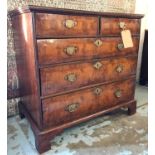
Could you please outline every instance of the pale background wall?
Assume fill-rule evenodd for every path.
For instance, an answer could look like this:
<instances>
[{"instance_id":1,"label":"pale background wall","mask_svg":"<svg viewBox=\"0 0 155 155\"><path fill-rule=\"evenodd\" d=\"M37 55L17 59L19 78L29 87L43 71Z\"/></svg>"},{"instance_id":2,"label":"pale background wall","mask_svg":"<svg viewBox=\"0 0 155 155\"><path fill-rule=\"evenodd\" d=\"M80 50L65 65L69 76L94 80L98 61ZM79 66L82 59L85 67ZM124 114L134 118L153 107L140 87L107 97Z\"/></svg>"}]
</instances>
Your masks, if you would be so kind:
<instances>
[{"instance_id":1,"label":"pale background wall","mask_svg":"<svg viewBox=\"0 0 155 155\"><path fill-rule=\"evenodd\" d=\"M138 83L140 72L141 62L142 52L144 39L144 35L145 29L148 29L148 22L147 24L148 16L148 1L146 0L136 0L135 9L135 13L145 14L143 15L145 15L143 19L142 18L141 29L141 36L140 41L139 54L138 61L137 72L137 76L136 78Z\"/></svg>"}]
</instances>

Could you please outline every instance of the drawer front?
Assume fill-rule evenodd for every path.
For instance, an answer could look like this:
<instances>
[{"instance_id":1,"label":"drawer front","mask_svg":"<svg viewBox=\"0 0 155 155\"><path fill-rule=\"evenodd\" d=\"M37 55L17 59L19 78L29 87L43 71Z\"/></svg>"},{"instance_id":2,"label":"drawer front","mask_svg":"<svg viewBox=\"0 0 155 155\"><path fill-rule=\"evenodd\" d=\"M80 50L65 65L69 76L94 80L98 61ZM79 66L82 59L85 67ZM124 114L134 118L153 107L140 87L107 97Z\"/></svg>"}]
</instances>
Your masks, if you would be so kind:
<instances>
[{"instance_id":1,"label":"drawer front","mask_svg":"<svg viewBox=\"0 0 155 155\"><path fill-rule=\"evenodd\" d=\"M97 34L98 30L98 21L99 23L98 17L84 16L78 16L62 15L52 14L40 13L36 13L36 32L37 36L42 37L58 37L63 36L61 37L68 36L92 36Z\"/></svg>"},{"instance_id":2,"label":"drawer front","mask_svg":"<svg viewBox=\"0 0 155 155\"><path fill-rule=\"evenodd\" d=\"M134 97L134 87L135 83L133 78L128 80L114 83L106 85L102 85L88 89L83 90L72 93L54 97L47 99L46 99L42 101L43 109L43 117L44 125L47 126L52 126L61 125L68 122L76 120L85 116L87 116L95 113L109 108L123 102L132 100Z\"/></svg>"},{"instance_id":3,"label":"drawer front","mask_svg":"<svg viewBox=\"0 0 155 155\"><path fill-rule=\"evenodd\" d=\"M69 91L73 89L78 89L78 88L90 85L113 80L118 80L122 78L126 78L127 76L132 75L136 73L136 65L137 57L129 57L127 58L122 58L107 60L100 60L92 62L88 62L79 64L79 63L53 67L41 69L41 84L42 96L58 93L64 92L65 91Z\"/></svg>"},{"instance_id":4,"label":"drawer front","mask_svg":"<svg viewBox=\"0 0 155 155\"><path fill-rule=\"evenodd\" d=\"M139 45L139 38L133 38L133 42L134 46L131 48L123 48L123 46L121 38L101 38L97 39L93 38L83 38L79 39L53 39L37 40L38 50L39 60L39 64L48 64L66 62L79 60L83 60L97 58L101 58L109 56L115 56L131 54L137 54Z\"/></svg>"},{"instance_id":5,"label":"drawer front","mask_svg":"<svg viewBox=\"0 0 155 155\"><path fill-rule=\"evenodd\" d=\"M101 34L104 35L120 35L120 34L122 30L121 25L120 27L120 23L122 25L121 23L125 24L125 29L129 29L130 30L132 34L140 34L140 20L138 19L134 19L118 18L102 18L101 21Z\"/></svg>"}]
</instances>

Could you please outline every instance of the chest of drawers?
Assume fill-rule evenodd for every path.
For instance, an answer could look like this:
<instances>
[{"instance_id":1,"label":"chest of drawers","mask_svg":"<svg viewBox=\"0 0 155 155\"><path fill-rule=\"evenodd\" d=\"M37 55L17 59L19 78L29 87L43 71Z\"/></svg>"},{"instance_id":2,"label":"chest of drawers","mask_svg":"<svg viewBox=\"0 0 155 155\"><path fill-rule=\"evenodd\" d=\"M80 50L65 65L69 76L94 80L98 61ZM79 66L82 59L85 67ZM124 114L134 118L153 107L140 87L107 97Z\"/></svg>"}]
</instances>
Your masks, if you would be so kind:
<instances>
[{"instance_id":1,"label":"chest of drawers","mask_svg":"<svg viewBox=\"0 0 155 155\"><path fill-rule=\"evenodd\" d=\"M19 110L21 117L25 116L29 120L35 136L36 149L41 153L50 149L50 140L65 129L71 126L117 109L127 106L129 115L136 113L136 102L134 98L135 83L137 60L140 34L140 22L143 15L134 14L108 13L93 12L63 9L48 8L32 6L28 6L11 11L10 13L14 35L15 46L17 66L19 81L21 100L19 104ZM133 42L133 47L128 48L124 48L121 37L121 28L120 23L124 24L126 29L131 31Z\"/></svg>"}]
</instances>

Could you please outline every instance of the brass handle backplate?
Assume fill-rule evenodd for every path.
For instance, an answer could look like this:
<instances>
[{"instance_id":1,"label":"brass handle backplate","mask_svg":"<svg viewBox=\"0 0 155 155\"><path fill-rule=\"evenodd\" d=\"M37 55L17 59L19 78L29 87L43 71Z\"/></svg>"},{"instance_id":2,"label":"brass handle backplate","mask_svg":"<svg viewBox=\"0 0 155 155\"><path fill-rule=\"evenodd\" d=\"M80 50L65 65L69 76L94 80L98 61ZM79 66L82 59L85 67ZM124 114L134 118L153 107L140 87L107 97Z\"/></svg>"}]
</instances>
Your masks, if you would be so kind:
<instances>
[{"instance_id":1,"label":"brass handle backplate","mask_svg":"<svg viewBox=\"0 0 155 155\"><path fill-rule=\"evenodd\" d=\"M95 88L94 91L95 96L96 95L100 95L102 91L102 89L100 88Z\"/></svg>"},{"instance_id":2,"label":"brass handle backplate","mask_svg":"<svg viewBox=\"0 0 155 155\"><path fill-rule=\"evenodd\" d=\"M70 82L73 82L77 80L77 75L75 73L72 73L65 75L64 79Z\"/></svg>"},{"instance_id":3,"label":"brass handle backplate","mask_svg":"<svg viewBox=\"0 0 155 155\"><path fill-rule=\"evenodd\" d=\"M98 70L102 67L102 63L98 62L97 62L93 65L94 67L94 68Z\"/></svg>"},{"instance_id":4,"label":"brass handle backplate","mask_svg":"<svg viewBox=\"0 0 155 155\"><path fill-rule=\"evenodd\" d=\"M121 73L122 72L124 68L123 65L117 65L116 70L115 68L116 72Z\"/></svg>"},{"instance_id":5,"label":"brass handle backplate","mask_svg":"<svg viewBox=\"0 0 155 155\"><path fill-rule=\"evenodd\" d=\"M65 27L70 29L76 26L77 22L73 20L69 19L67 20L65 20Z\"/></svg>"},{"instance_id":6,"label":"brass handle backplate","mask_svg":"<svg viewBox=\"0 0 155 155\"><path fill-rule=\"evenodd\" d=\"M65 111L67 111L71 113L76 111L79 107L79 103L72 103L70 104L65 107Z\"/></svg>"},{"instance_id":7,"label":"brass handle backplate","mask_svg":"<svg viewBox=\"0 0 155 155\"><path fill-rule=\"evenodd\" d=\"M118 89L114 92L114 95L118 98L120 98L122 95L122 90Z\"/></svg>"},{"instance_id":8,"label":"brass handle backplate","mask_svg":"<svg viewBox=\"0 0 155 155\"><path fill-rule=\"evenodd\" d=\"M103 44L101 40L99 39L97 39L94 43L97 47L101 46Z\"/></svg>"},{"instance_id":9,"label":"brass handle backplate","mask_svg":"<svg viewBox=\"0 0 155 155\"><path fill-rule=\"evenodd\" d=\"M119 26L121 29L125 29L127 24L124 22L119 22Z\"/></svg>"},{"instance_id":10,"label":"brass handle backplate","mask_svg":"<svg viewBox=\"0 0 155 155\"><path fill-rule=\"evenodd\" d=\"M124 48L124 44L123 43L119 43L117 46L119 50L122 50Z\"/></svg>"},{"instance_id":11,"label":"brass handle backplate","mask_svg":"<svg viewBox=\"0 0 155 155\"><path fill-rule=\"evenodd\" d=\"M75 54L77 50L77 47L73 46L69 46L65 48L64 51L67 55L71 56Z\"/></svg>"}]
</instances>

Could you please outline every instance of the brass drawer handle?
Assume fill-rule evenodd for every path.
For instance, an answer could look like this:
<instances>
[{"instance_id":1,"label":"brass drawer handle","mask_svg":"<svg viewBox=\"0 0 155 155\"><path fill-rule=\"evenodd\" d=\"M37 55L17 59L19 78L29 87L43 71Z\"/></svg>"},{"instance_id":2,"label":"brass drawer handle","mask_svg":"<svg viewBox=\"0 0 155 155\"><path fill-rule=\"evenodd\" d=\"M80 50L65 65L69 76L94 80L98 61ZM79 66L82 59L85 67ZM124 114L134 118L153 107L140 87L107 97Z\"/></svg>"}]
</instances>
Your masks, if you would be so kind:
<instances>
[{"instance_id":1,"label":"brass drawer handle","mask_svg":"<svg viewBox=\"0 0 155 155\"><path fill-rule=\"evenodd\" d=\"M119 26L121 29L125 29L127 25L125 22L119 22Z\"/></svg>"},{"instance_id":2,"label":"brass drawer handle","mask_svg":"<svg viewBox=\"0 0 155 155\"><path fill-rule=\"evenodd\" d=\"M114 92L115 97L120 98L122 95L122 90L118 89Z\"/></svg>"},{"instance_id":3,"label":"brass drawer handle","mask_svg":"<svg viewBox=\"0 0 155 155\"><path fill-rule=\"evenodd\" d=\"M64 79L70 82L73 82L77 80L77 75L75 73L72 73L65 75Z\"/></svg>"},{"instance_id":4,"label":"brass drawer handle","mask_svg":"<svg viewBox=\"0 0 155 155\"><path fill-rule=\"evenodd\" d=\"M93 65L94 67L94 68L98 70L102 67L102 63L98 62L97 62Z\"/></svg>"},{"instance_id":5,"label":"brass drawer handle","mask_svg":"<svg viewBox=\"0 0 155 155\"><path fill-rule=\"evenodd\" d=\"M77 47L73 46L69 46L65 48L64 51L67 55L71 56L75 54L77 50Z\"/></svg>"},{"instance_id":6,"label":"brass drawer handle","mask_svg":"<svg viewBox=\"0 0 155 155\"><path fill-rule=\"evenodd\" d=\"M79 103L72 103L70 104L65 107L65 111L67 111L71 113L76 111L79 107Z\"/></svg>"},{"instance_id":7,"label":"brass drawer handle","mask_svg":"<svg viewBox=\"0 0 155 155\"><path fill-rule=\"evenodd\" d=\"M116 72L121 73L122 72L124 68L123 65L117 65L116 70L115 68Z\"/></svg>"},{"instance_id":8,"label":"brass drawer handle","mask_svg":"<svg viewBox=\"0 0 155 155\"><path fill-rule=\"evenodd\" d=\"M66 28L70 29L76 26L77 24L77 22L73 20L69 19L64 21L66 22L64 23Z\"/></svg>"},{"instance_id":9,"label":"brass drawer handle","mask_svg":"<svg viewBox=\"0 0 155 155\"><path fill-rule=\"evenodd\" d=\"M121 50L124 48L124 44L123 43L119 43L117 46L118 49Z\"/></svg>"},{"instance_id":10,"label":"brass drawer handle","mask_svg":"<svg viewBox=\"0 0 155 155\"><path fill-rule=\"evenodd\" d=\"M99 39L97 39L94 43L97 47L101 46L103 44L101 40Z\"/></svg>"},{"instance_id":11,"label":"brass drawer handle","mask_svg":"<svg viewBox=\"0 0 155 155\"><path fill-rule=\"evenodd\" d=\"M101 94L102 90L101 88L95 88L94 90L94 94L98 96L99 95Z\"/></svg>"}]
</instances>

